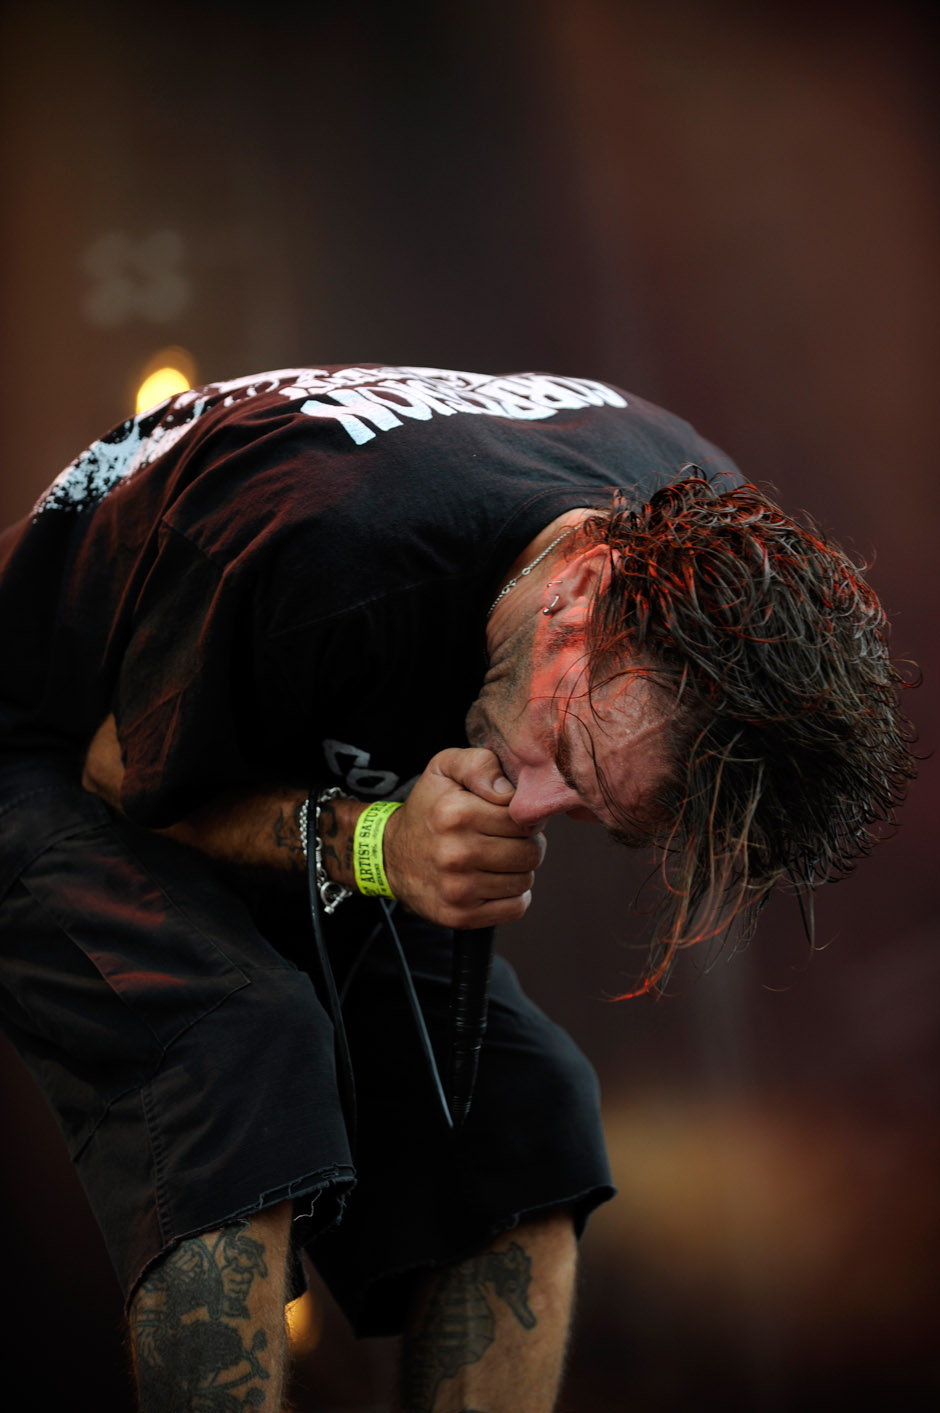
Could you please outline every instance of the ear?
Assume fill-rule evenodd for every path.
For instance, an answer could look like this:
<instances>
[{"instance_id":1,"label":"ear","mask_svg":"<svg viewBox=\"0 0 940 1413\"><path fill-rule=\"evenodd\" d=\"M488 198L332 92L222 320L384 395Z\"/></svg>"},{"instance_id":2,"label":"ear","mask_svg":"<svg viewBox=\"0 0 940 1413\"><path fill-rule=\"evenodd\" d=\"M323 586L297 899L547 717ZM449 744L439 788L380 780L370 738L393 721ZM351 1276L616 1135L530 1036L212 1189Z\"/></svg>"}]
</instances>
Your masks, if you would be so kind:
<instances>
[{"instance_id":1,"label":"ear","mask_svg":"<svg viewBox=\"0 0 940 1413\"><path fill-rule=\"evenodd\" d=\"M611 573L610 550L606 545L595 545L567 561L562 569L556 570L554 578L543 590L543 612L556 619L562 619L566 626L576 626L586 621L595 596L609 585Z\"/></svg>"}]
</instances>

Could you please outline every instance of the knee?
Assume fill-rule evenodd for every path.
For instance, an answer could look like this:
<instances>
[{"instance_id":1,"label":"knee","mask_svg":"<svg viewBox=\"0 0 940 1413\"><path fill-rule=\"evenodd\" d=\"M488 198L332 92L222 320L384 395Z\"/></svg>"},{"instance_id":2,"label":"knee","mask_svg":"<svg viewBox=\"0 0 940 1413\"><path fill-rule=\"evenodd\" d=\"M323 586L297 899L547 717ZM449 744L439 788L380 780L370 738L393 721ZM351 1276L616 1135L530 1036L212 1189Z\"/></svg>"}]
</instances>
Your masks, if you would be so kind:
<instances>
[{"instance_id":1,"label":"knee","mask_svg":"<svg viewBox=\"0 0 940 1413\"><path fill-rule=\"evenodd\" d=\"M512 1232L506 1233L495 1245L496 1249L514 1250L516 1259L529 1275L533 1292L541 1292L544 1299L555 1300L560 1292L567 1299L573 1289L577 1262L578 1248L573 1212L565 1206L544 1215L524 1219Z\"/></svg>"},{"instance_id":2,"label":"knee","mask_svg":"<svg viewBox=\"0 0 940 1413\"><path fill-rule=\"evenodd\" d=\"M237 1370L249 1380L252 1406L279 1408L285 1345L285 1283L292 1203L284 1202L254 1215L251 1219L187 1238L161 1257L138 1288L129 1312L129 1343L140 1408L147 1413L190 1407L192 1391L226 1381Z\"/></svg>"},{"instance_id":3,"label":"knee","mask_svg":"<svg viewBox=\"0 0 940 1413\"><path fill-rule=\"evenodd\" d=\"M186 1238L161 1255L148 1272L135 1293L130 1308L132 1333L142 1321L150 1328L156 1319L166 1324L196 1318L244 1318L248 1306L282 1309L293 1202L288 1200L258 1212L246 1220Z\"/></svg>"}]
</instances>

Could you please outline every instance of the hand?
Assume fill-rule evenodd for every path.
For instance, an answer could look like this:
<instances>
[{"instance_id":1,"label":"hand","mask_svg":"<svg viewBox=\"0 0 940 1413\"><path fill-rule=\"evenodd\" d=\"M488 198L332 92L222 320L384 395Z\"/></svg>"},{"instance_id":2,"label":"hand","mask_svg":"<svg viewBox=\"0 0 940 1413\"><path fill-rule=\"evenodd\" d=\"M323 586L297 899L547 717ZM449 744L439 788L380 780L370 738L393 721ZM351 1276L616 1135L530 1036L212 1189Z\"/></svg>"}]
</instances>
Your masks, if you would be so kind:
<instances>
[{"instance_id":1,"label":"hand","mask_svg":"<svg viewBox=\"0 0 940 1413\"><path fill-rule=\"evenodd\" d=\"M391 889L406 906L433 923L457 929L482 928L521 919L530 904L535 870L541 863L546 849L544 836L514 823L507 810L514 791L494 754L490 750L450 748L436 755L423 772L404 806L389 818L384 837L385 869Z\"/></svg>"},{"instance_id":2,"label":"hand","mask_svg":"<svg viewBox=\"0 0 940 1413\"><path fill-rule=\"evenodd\" d=\"M103 721L89 744L84 763L82 784L85 789L98 795L115 808L119 808L121 787L125 771L114 716L109 714Z\"/></svg>"}]
</instances>

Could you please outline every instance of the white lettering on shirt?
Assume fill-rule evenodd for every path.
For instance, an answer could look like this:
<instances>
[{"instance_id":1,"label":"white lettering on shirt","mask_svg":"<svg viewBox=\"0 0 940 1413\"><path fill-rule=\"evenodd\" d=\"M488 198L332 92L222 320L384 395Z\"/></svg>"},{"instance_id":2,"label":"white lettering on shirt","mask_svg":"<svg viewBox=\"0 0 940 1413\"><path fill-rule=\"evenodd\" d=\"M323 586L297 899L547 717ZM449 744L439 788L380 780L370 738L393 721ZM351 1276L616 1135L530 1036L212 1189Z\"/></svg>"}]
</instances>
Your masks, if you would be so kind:
<instances>
[{"instance_id":1,"label":"white lettering on shirt","mask_svg":"<svg viewBox=\"0 0 940 1413\"><path fill-rule=\"evenodd\" d=\"M300 403L299 412L310 419L334 423L357 447L410 422L455 415L496 416L514 420L545 420L561 411L603 406L623 408L629 404L616 390L594 380L528 373L502 377L417 366L286 369L221 382L184 392L128 421L109 436L93 444L57 477L34 507L33 517L48 509L81 510L98 503L121 481L158 458L192 431L206 411L271 393Z\"/></svg>"}]
</instances>

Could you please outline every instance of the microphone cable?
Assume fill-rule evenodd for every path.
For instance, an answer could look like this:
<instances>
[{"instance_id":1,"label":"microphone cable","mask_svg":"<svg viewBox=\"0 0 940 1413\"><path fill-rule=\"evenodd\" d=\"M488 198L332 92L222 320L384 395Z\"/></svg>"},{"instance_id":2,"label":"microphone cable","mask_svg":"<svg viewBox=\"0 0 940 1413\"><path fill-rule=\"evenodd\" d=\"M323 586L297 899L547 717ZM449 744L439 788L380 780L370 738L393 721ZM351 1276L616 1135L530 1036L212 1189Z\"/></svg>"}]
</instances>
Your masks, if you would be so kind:
<instances>
[{"instance_id":1,"label":"microphone cable","mask_svg":"<svg viewBox=\"0 0 940 1413\"><path fill-rule=\"evenodd\" d=\"M494 928L454 931L450 1006L451 1026L446 1092L407 958L393 916L394 904L380 898L381 922L389 937L434 1093L446 1127L455 1134L461 1129L470 1110L487 1023L489 986L492 970ZM316 877L316 848L314 810L307 817L307 878L315 957L328 1014L333 1025L337 1083L351 1150L355 1151L358 1119L354 1070L341 1004L363 959L377 937L379 926L373 928L344 979L341 996L338 991L327 947L320 895Z\"/></svg>"}]
</instances>

